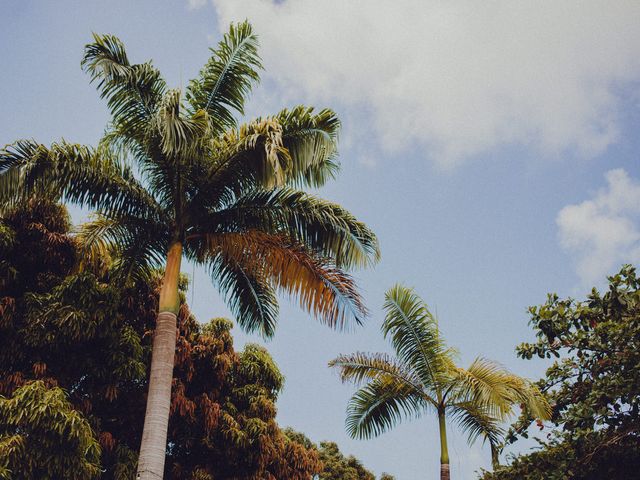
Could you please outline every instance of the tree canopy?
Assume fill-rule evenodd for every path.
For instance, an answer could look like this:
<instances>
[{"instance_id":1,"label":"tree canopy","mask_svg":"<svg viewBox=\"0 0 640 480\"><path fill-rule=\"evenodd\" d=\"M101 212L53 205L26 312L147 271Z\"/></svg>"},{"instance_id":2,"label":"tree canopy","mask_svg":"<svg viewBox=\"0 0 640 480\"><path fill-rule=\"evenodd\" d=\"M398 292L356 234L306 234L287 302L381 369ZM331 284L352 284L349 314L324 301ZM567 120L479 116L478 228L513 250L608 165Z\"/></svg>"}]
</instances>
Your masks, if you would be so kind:
<instances>
[{"instance_id":1,"label":"tree canopy","mask_svg":"<svg viewBox=\"0 0 640 480\"><path fill-rule=\"evenodd\" d=\"M322 464L322 470L317 477L318 480L375 480L375 475L364 467L360 461L352 455L346 456L340 451L339 447L335 442L327 441L322 442L318 445L314 443L305 435L290 428L285 429L286 436L309 449L317 451ZM384 473L380 476L380 480L394 480L393 476L387 473Z\"/></svg>"},{"instance_id":2,"label":"tree canopy","mask_svg":"<svg viewBox=\"0 0 640 480\"><path fill-rule=\"evenodd\" d=\"M259 80L260 63L257 37L248 21L231 25L196 78L190 81L184 91L169 88L152 62L133 63L122 41L113 35L96 35L86 47L82 65L108 106L112 117L98 146L85 146L62 141L46 146L33 140L20 140L0 150L0 202L9 205L35 194L48 195L94 210L95 215L81 230L86 252L100 256L105 249L116 250L111 274L122 278L141 278L166 265L169 249L175 245L188 260L205 266L242 328L268 337L274 334L278 313L277 291L298 299L302 307L330 326L342 327L351 322L362 322L367 312L347 268L369 266L379 258L378 240L370 229L341 206L304 192L299 188L321 186L334 177L338 169L337 144L340 122L333 110L299 106L242 123L238 122L250 93Z\"/></svg>"},{"instance_id":3,"label":"tree canopy","mask_svg":"<svg viewBox=\"0 0 640 480\"><path fill-rule=\"evenodd\" d=\"M18 469L28 479L48 478L41 472L70 465L82 466L86 475L78 478L129 479L135 476L136 451L140 440L151 345L151 335L157 310L159 274L150 283L139 281L123 287L112 274L117 259L106 257L83 259L81 245L69 232L71 226L64 208L48 202L33 200L6 213L0 221L0 294L2 313L0 325L0 443L0 457L9 461L0 464L0 473ZM318 453L286 437L275 421L276 401L283 384L283 376L264 348L248 344L242 352L234 351L230 320L216 318L201 326L190 313L182 295L169 429L169 441L165 477L176 479L229 479L248 478L306 480L322 469ZM46 412L16 421L18 411L35 412L44 404ZM20 439L30 429L40 435ZM186 278L181 278L181 290L186 289ZM90 263L78 270L80 260ZM30 446L38 446L38 454L34 455Z\"/></svg>"},{"instance_id":4,"label":"tree canopy","mask_svg":"<svg viewBox=\"0 0 640 480\"><path fill-rule=\"evenodd\" d=\"M536 357L555 359L537 385L548 397L553 408L551 423L554 427L540 443L539 449L532 453L513 458L511 464L483 477L487 480L544 479L577 479L592 480L608 478L635 478L640 468L640 281L633 266L624 266L619 273L609 278L608 289L603 293L594 288L585 300L563 299L551 293L544 304L530 308L530 323L536 333L536 342L520 344L517 349L518 356L525 359ZM531 419L524 416L512 429L509 440L516 441L518 434L526 436Z\"/></svg>"}]
</instances>

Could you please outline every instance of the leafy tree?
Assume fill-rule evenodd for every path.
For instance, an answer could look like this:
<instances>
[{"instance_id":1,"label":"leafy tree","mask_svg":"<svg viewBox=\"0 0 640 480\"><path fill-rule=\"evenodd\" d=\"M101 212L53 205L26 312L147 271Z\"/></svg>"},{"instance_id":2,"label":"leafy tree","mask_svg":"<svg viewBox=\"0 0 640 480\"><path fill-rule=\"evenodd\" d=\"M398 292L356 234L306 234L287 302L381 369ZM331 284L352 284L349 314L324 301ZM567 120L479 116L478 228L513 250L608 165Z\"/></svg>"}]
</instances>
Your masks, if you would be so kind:
<instances>
[{"instance_id":1,"label":"leafy tree","mask_svg":"<svg viewBox=\"0 0 640 480\"><path fill-rule=\"evenodd\" d=\"M502 467L492 474L486 473L484 479L508 480L524 478L531 479L571 479L592 480L608 478L635 478L640 468L640 283L634 267L625 265L619 273L609 278L608 290L603 294L594 288L585 301L561 299L555 294L549 295L545 304L530 308L530 323L536 332L537 342L520 344L516 351L521 358L530 359L535 357L556 359L537 385L549 398L553 408L551 421L555 428L540 445L540 450L513 459L511 465ZM508 440L514 441L518 434L526 436L531 419L524 416L512 429Z\"/></svg>"},{"instance_id":2,"label":"leafy tree","mask_svg":"<svg viewBox=\"0 0 640 480\"><path fill-rule=\"evenodd\" d=\"M27 480L56 480L63 477L72 480L83 480L97 478L99 470L100 447L88 423L78 411L74 410L67 400L64 392L59 388L48 389L41 380L24 385L16 390L12 398L0 398L0 478L9 479L18 477Z\"/></svg>"},{"instance_id":3,"label":"leafy tree","mask_svg":"<svg viewBox=\"0 0 640 480\"><path fill-rule=\"evenodd\" d=\"M317 477L318 480L375 480L375 475L366 469L359 460L352 455L345 457L335 442L320 442L319 446L314 443L307 437L303 434L289 428L284 430L287 437L304 446L308 449L317 451L322 464L322 470ZM379 480L394 480L393 476L383 473Z\"/></svg>"},{"instance_id":4,"label":"leafy tree","mask_svg":"<svg viewBox=\"0 0 640 480\"><path fill-rule=\"evenodd\" d=\"M78 478L89 478L99 465L98 477L104 480L127 480L135 477L137 459L136 448L142 436L142 425L137 421L144 413L151 349L151 334L158 309L159 275L123 286L113 274L119 259L95 258L77 270L83 247L69 235L70 224L64 208L45 202L32 201L5 214L0 223L0 303L3 307L0 319L0 391L0 411L0 471L7 477L9 470L25 473L21 478L74 478L70 472L77 472ZM165 477L180 480L233 480L249 478L307 480L321 469L318 453L286 437L275 421L277 396L282 387L283 377L267 352L257 345L247 345L242 353L234 351L230 320L214 319L204 326L197 323L184 302L185 280L182 276L176 355L171 402Z\"/></svg>"},{"instance_id":5,"label":"leafy tree","mask_svg":"<svg viewBox=\"0 0 640 480\"><path fill-rule=\"evenodd\" d=\"M512 413L514 405L519 405L537 417L547 418L549 406L535 386L492 362L482 358L476 359L467 370L454 364L454 351L446 346L439 332L437 322L424 303L412 289L398 285L387 291L384 307L387 313L382 326L383 337L390 339L396 354L395 358L385 354L358 353L340 356L329 363L340 370L342 380L366 384L359 389L349 402L346 425L349 435L358 438L368 438L381 434L406 417L417 417L427 412L434 412L438 415L441 453L441 479L450 479L446 426L447 419L453 420L461 429L469 434L469 442L473 442L479 435L485 437L493 445L497 445L502 434L500 422Z\"/></svg>"},{"instance_id":6,"label":"leafy tree","mask_svg":"<svg viewBox=\"0 0 640 480\"><path fill-rule=\"evenodd\" d=\"M106 134L97 149L60 141L48 147L32 141L22 140L0 151L0 201L6 203L43 193L96 210L95 219L85 227L82 236L88 253L99 258L107 248L116 252L112 274L122 280L147 278L154 267L165 267L155 332L144 433L140 449L139 474L140 479L157 479L163 472L176 336L176 320L180 306L178 287L182 257L206 266L243 329L273 335L278 311L276 289L298 298L303 307L329 325L337 328L352 319L360 323L366 312L353 281L342 269L369 264L378 257L378 244L372 232L340 206L299 191L296 187L321 186L336 174L335 156L339 122L333 111L299 107L238 126L235 115L242 114L246 98L259 77L260 62L257 51L257 40L249 23L233 24L196 79L190 81L184 96L179 89L170 89L152 63L132 64L120 39L110 35L94 35L94 42L86 46L83 64L113 114Z\"/></svg>"},{"instance_id":7,"label":"leafy tree","mask_svg":"<svg viewBox=\"0 0 640 480\"><path fill-rule=\"evenodd\" d=\"M339 449L338 445L334 442L320 442L320 458L324 466L319 479L324 480L375 480L375 475L364 468L360 461L353 456L345 457Z\"/></svg>"}]
</instances>

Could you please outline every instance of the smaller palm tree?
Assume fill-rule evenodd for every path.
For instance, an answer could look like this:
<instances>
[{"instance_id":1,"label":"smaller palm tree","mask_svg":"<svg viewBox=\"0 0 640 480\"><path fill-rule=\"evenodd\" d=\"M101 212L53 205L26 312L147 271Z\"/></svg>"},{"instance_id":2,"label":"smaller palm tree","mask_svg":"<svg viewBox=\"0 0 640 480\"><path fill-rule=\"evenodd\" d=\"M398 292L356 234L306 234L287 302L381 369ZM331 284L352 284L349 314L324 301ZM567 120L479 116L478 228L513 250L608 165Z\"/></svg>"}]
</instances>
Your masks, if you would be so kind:
<instances>
[{"instance_id":1,"label":"smaller palm tree","mask_svg":"<svg viewBox=\"0 0 640 480\"><path fill-rule=\"evenodd\" d=\"M372 438L391 428L404 418L416 418L427 412L434 412L438 415L441 453L441 479L450 479L446 428L447 420L455 422L467 435L470 444L480 436L489 441L494 452L503 434L501 424L512 412L517 404L535 418L547 419L550 415L550 407L540 391L529 381L511 373L499 365L483 358L477 358L466 370L454 364L455 351L447 346L440 335L436 319L422 300L412 289L397 285L386 293L384 307L387 314L382 326L383 336L391 340L396 357L380 353L358 353L340 356L330 362L329 366L339 368L342 381L364 384L353 396L348 404L346 425L348 433L355 438Z\"/></svg>"}]
</instances>

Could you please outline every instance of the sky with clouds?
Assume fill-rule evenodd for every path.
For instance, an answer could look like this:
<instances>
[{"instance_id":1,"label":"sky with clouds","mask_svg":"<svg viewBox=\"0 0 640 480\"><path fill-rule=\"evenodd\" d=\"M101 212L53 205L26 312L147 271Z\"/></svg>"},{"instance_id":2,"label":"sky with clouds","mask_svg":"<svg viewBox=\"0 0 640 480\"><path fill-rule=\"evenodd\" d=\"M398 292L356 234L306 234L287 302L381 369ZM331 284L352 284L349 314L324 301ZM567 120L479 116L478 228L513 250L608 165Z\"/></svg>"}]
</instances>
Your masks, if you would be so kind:
<instances>
[{"instance_id":1,"label":"sky with clouds","mask_svg":"<svg viewBox=\"0 0 640 480\"><path fill-rule=\"evenodd\" d=\"M61 138L95 144L108 120L107 111L78 65L92 31L120 35L134 61L154 60L171 85L182 86L195 75L230 22L249 18L259 35L265 70L249 106L248 116L268 114L301 103L336 109L342 119L341 176L318 194L345 205L379 234L384 259L373 269L355 272L373 314L365 327L346 334L329 331L283 299L282 319L275 338L267 344L288 380L279 404L279 421L305 432L314 440L333 439L377 473L389 471L400 480L437 479L438 452L435 421L430 418L408 423L370 442L352 441L344 433L344 409L353 388L342 385L325 364L338 354L356 351L389 351L379 332L384 291L398 281L415 287L438 315L446 339L460 349L462 365L481 354L509 365L516 372L534 378L542 373L545 364L516 360L514 345L531 338L526 315L527 306L544 302L547 291L581 297L624 263L640 261L640 28L640 4L636 1L521 2L330 0L218 0L62 1L9 0L3 4L5 21L0 36L2 62L0 144L31 136L45 143ZM490 464L488 450L479 444L469 448L461 435L452 434L452 471L456 478L474 478L474 471ZM189 299L200 320L229 313L202 271L185 267L194 280ZM236 331L236 344L262 341Z\"/></svg>"}]
</instances>

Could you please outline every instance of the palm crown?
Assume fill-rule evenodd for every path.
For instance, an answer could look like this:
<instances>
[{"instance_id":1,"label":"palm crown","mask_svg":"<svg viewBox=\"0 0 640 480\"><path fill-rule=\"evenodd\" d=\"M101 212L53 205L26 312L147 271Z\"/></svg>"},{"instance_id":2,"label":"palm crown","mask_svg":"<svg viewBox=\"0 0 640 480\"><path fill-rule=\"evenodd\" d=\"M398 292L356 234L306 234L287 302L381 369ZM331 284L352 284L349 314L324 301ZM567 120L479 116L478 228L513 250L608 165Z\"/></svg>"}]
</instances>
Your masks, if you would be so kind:
<instances>
[{"instance_id":1,"label":"palm crown","mask_svg":"<svg viewBox=\"0 0 640 480\"><path fill-rule=\"evenodd\" d=\"M144 275L150 268L161 266L172 243L179 242L187 259L206 265L243 328L272 336L278 311L275 294L278 289L299 298L303 306L329 325L343 325L350 317L360 323L366 311L352 281L342 269L367 265L380 255L374 233L341 207L295 189L302 186L320 187L338 171L335 159L339 122L332 110L317 111L301 106L238 126L235 114L242 114L246 97L257 80L260 66L256 38L247 22L232 26L196 79L189 82L184 99L179 90L169 88L151 63L131 64L121 41L110 35L94 35L94 42L87 45L82 63L108 104L113 118L99 147L92 148L60 142L48 148L33 141L20 141L0 152L0 197L5 203L42 191L95 210L97 215L80 233L88 250L112 248L122 276Z\"/></svg>"},{"instance_id":2,"label":"palm crown","mask_svg":"<svg viewBox=\"0 0 640 480\"><path fill-rule=\"evenodd\" d=\"M0 198L6 205L33 195L47 195L94 209L96 217L82 228L81 238L88 254L113 250L114 270L125 281L132 276L143 276L156 267L165 267L154 338L145 421L138 464L138 479L145 480L163 476L176 336L176 316L179 306L178 282L182 257L206 266L243 328L272 336L279 310L275 292L280 290L299 299L302 306L328 325L340 327L350 320L360 323L367 312L352 280L343 269L367 265L380 256L375 235L344 208L295 189L304 186L320 187L337 172L336 145L339 123L335 113L301 106L241 125L235 123L261 67L253 28L247 22L232 26L197 77L189 83L184 97L178 89L170 89L151 63L131 64L121 41L111 35L94 35L94 42L86 46L82 63L108 104L113 119L97 149L61 142L48 148L33 141L20 141L0 151Z\"/></svg>"},{"instance_id":3,"label":"palm crown","mask_svg":"<svg viewBox=\"0 0 640 480\"><path fill-rule=\"evenodd\" d=\"M386 316L382 326L383 337L390 339L396 355L360 353L339 356L329 364L339 369L342 380L364 385L351 398L347 411L347 432L355 438L369 438L380 434L391 428L404 418L414 418L432 410L438 415L440 422L441 448L441 463L445 464L448 477L448 455L446 439L445 418L453 419L468 435L470 443L482 435L493 446L498 444L503 432L499 424L512 413L514 405L519 405L534 417L547 419L550 413L548 404L537 388L530 382L509 372L497 364L479 357L466 369L458 367L454 363L455 351L447 347L439 331L437 322L426 305L412 289L397 285L387 292L384 305Z\"/></svg>"}]
</instances>

